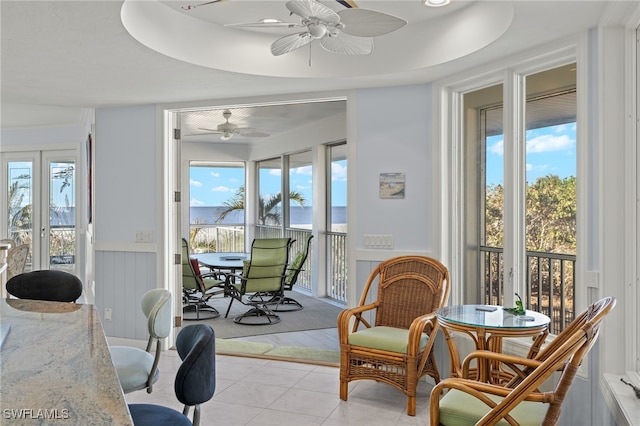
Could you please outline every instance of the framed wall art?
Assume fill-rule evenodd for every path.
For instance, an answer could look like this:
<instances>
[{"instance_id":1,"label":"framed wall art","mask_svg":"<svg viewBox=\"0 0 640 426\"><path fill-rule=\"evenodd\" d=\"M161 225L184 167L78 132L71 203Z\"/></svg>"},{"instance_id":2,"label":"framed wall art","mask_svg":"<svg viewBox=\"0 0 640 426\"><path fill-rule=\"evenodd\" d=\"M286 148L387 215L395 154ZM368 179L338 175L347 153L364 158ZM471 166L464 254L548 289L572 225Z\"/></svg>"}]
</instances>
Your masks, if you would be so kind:
<instances>
[{"instance_id":1,"label":"framed wall art","mask_svg":"<svg viewBox=\"0 0 640 426\"><path fill-rule=\"evenodd\" d=\"M380 173L379 190L379 195L381 199L401 199L405 198L405 173Z\"/></svg>"}]
</instances>

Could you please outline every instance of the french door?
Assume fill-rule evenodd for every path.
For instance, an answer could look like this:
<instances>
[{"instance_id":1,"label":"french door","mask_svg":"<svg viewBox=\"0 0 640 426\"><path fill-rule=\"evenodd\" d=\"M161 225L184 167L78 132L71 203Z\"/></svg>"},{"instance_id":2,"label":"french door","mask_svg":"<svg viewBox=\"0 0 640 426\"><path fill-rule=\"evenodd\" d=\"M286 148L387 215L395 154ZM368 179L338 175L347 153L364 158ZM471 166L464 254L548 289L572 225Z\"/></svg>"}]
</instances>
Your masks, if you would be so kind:
<instances>
[{"instance_id":1,"label":"french door","mask_svg":"<svg viewBox=\"0 0 640 426\"><path fill-rule=\"evenodd\" d=\"M33 151L2 153L1 197L6 203L0 214L2 238L8 237L13 239L19 244L29 244L30 250L25 270L58 269L73 273L77 273L76 262L77 247L76 212L76 201L78 197L78 191L76 167L77 163L76 152L72 150L53 150L49 151Z\"/></svg>"}]
</instances>

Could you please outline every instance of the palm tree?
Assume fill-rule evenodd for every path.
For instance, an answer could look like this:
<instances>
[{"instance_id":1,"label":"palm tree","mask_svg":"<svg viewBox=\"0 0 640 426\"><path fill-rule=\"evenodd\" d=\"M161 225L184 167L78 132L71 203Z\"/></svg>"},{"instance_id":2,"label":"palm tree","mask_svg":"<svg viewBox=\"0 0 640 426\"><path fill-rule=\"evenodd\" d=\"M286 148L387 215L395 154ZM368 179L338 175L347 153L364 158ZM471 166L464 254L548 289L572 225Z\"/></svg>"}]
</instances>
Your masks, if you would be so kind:
<instances>
[{"instance_id":1,"label":"palm tree","mask_svg":"<svg viewBox=\"0 0 640 426\"><path fill-rule=\"evenodd\" d=\"M30 179L30 175L21 175L14 179L14 180L9 187L8 200L9 225L16 234L20 230L29 230L32 226L31 217L32 219L32 205L29 204L22 206L24 199L29 188L28 184L24 182L26 179ZM26 235L21 236L21 242L26 242ZM17 234L12 238L17 239Z\"/></svg>"},{"instance_id":2,"label":"palm tree","mask_svg":"<svg viewBox=\"0 0 640 426\"><path fill-rule=\"evenodd\" d=\"M282 200L282 193L268 196L267 198L259 197L258 216L258 223L264 225L269 224L280 225L280 214L277 210L277 206L281 204ZM239 210L244 210L245 206L245 186L239 187L233 198L223 203L227 208L220 215L215 223L219 223L230 213ZM302 194L296 191L289 191L289 199L297 203L303 208L306 201Z\"/></svg>"}]
</instances>

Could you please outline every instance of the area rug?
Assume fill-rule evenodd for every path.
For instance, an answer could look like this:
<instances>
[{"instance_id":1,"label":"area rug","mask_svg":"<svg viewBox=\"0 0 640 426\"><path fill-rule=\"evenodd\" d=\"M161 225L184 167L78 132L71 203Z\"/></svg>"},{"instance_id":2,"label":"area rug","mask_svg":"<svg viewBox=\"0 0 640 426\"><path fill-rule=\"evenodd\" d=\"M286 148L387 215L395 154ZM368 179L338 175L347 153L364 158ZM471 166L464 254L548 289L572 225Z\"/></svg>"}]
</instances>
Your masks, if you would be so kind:
<instances>
[{"instance_id":1,"label":"area rug","mask_svg":"<svg viewBox=\"0 0 640 426\"><path fill-rule=\"evenodd\" d=\"M249 307L238 302L237 300L233 302L228 318L224 318L230 299L226 298L211 299L209 304L220 311L220 317L214 319L195 321L184 321L184 325L196 323L205 323L211 325L215 332L216 338L226 339L277 333L333 328L337 327L337 317L342 309L325 301L294 292L289 292L288 296L295 298L305 307L299 311L277 313L281 319L280 323L261 326L237 324L233 322L233 317L247 311Z\"/></svg>"},{"instance_id":2,"label":"area rug","mask_svg":"<svg viewBox=\"0 0 640 426\"><path fill-rule=\"evenodd\" d=\"M222 355L242 356L263 358L268 359L287 360L297 362L307 363L337 367L340 361L340 353L336 351L287 346L276 346L266 343L239 341L231 339L220 339L216 338L216 353Z\"/></svg>"}]
</instances>

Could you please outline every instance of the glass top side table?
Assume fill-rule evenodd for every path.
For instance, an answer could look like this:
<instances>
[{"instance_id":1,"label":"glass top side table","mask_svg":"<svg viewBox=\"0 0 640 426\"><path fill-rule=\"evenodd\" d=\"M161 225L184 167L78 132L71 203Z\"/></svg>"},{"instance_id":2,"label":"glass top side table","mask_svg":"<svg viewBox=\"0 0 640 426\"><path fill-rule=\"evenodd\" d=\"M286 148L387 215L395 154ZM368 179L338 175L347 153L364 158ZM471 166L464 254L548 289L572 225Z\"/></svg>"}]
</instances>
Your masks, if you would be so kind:
<instances>
[{"instance_id":1,"label":"glass top side table","mask_svg":"<svg viewBox=\"0 0 640 426\"><path fill-rule=\"evenodd\" d=\"M528 310L522 315L514 315L504 310L502 306L486 305L457 305L440 308L436 313L437 319L441 327L450 351L451 361L451 376L456 377L462 377L462 370L459 352L453 335L456 331L470 337L478 350L489 350L495 352L502 353L502 339L506 337L532 337L534 341L527 357L533 357L538 352L548 333L549 317L543 314ZM484 382L497 383L502 383L510 379L499 367L488 362L482 362L477 365L476 379Z\"/></svg>"}]
</instances>

